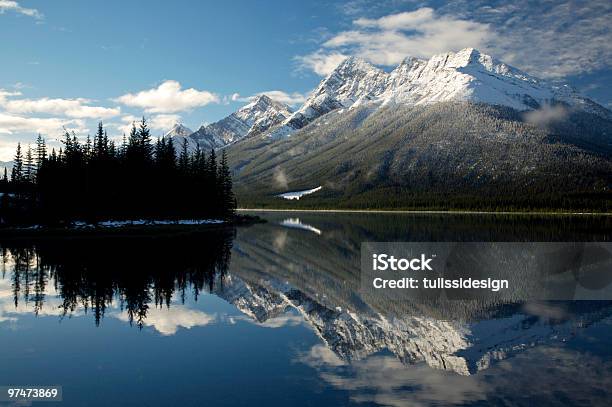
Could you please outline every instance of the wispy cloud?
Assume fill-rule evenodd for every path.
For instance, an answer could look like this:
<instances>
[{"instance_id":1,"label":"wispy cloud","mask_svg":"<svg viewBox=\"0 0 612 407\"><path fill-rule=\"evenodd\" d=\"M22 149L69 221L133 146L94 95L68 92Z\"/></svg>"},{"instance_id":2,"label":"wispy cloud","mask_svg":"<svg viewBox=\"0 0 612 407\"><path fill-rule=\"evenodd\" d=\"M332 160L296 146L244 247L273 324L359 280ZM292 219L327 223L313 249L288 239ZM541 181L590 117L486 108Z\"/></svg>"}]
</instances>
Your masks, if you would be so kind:
<instances>
[{"instance_id":1,"label":"wispy cloud","mask_svg":"<svg viewBox=\"0 0 612 407\"><path fill-rule=\"evenodd\" d=\"M220 103L220 99L218 95L208 91L191 88L182 90L180 82L172 80L168 80L161 83L158 87L134 93L129 93L118 97L115 101L131 107L141 108L150 113L173 113L190 110L199 107L205 106L211 103Z\"/></svg>"},{"instance_id":2,"label":"wispy cloud","mask_svg":"<svg viewBox=\"0 0 612 407\"><path fill-rule=\"evenodd\" d=\"M32 17L39 20L44 18L43 14L36 9L23 7L16 1L8 0L0 0L0 14L4 14L6 12L12 12Z\"/></svg>"},{"instance_id":3,"label":"wispy cloud","mask_svg":"<svg viewBox=\"0 0 612 407\"><path fill-rule=\"evenodd\" d=\"M446 13L450 13L489 24L498 33L490 48L499 58L529 72L542 77L560 77L585 73L608 67L612 64L612 47L610 23L612 16L612 2L605 0L579 1L570 0L534 2L523 0L509 2L498 0L460 0L450 3L439 11Z\"/></svg>"},{"instance_id":4,"label":"wispy cloud","mask_svg":"<svg viewBox=\"0 0 612 407\"><path fill-rule=\"evenodd\" d=\"M389 0L373 3L360 0L354 0L342 5L341 11L352 19L351 30L341 31L321 42L319 49L312 53L295 57L302 68L307 68L321 75L327 74L337 61L332 58L338 54L358 55L378 65L395 65L406 56L427 57L437 53L456 50L466 47L473 47L489 53L504 61L535 75L546 78L558 78L587 73L610 67L612 59L612 46L610 24L612 16L612 3L606 0L580 1L567 0L534 2L526 0L511 2L500 0L459 0L441 4L431 1ZM415 6L420 8L410 11L397 12Z\"/></svg>"}]
</instances>

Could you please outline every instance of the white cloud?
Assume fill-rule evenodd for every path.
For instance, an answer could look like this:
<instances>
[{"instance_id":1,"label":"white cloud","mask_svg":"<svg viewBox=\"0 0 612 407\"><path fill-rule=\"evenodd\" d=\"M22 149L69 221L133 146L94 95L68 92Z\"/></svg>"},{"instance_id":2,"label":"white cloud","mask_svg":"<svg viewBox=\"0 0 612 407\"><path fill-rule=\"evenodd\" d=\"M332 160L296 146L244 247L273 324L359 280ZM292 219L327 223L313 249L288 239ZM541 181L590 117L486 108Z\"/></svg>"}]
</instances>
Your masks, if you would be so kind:
<instances>
[{"instance_id":1,"label":"white cloud","mask_svg":"<svg viewBox=\"0 0 612 407\"><path fill-rule=\"evenodd\" d=\"M308 55L295 57L303 67L308 67L320 75L325 75L332 71L343 59L346 54L357 55L375 64L388 66L399 64L406 56L425 57L438 53L462 49L467 47L486 48L487 43L494 39L495 35L486 24L461 19L446 15L439 15L431 8L426 7L413 11L388 15L377 19L360 18L353 21L354 29L341 32L324 42L321 49Z\"/></svg>"},{"instance_id":2,"label":"white cloud","mask_svg":"<svg viewBox=\"0 0 612 407\"><path fill-rule=\"evenodd\" d=\"M560 1L534 2L523 0L510 2L499 0L458 0L449 3L440 10L445 13L460 14L467 18L477 20L494 27L497 34L490 51L501 59L535 75L554 78L590 72L610 66L612 59L612 46L610 26L612 15L612 4L609 0L575 1L570 0Z\"/></svg>"},{"instance_id":3,"label":"white cloud","mask_svg":"<svg viewBox=\"0 0 612 407\"><path fill-rule=\"evenodd\" d=\"M207 105L211 103L220 103L219 96L208 91L202 91L191 88L182 90L179 81L167 80L155 88L138 92L133 94L129 93L121 96L114 100L128 106L141 108L150 113L174 113L189 110Z\"/></svg>"},{"instance_id":4,"label":"white cloud","mask_svg":"<svg viewBox=\"0 0 612 407\"><path fill-rule=\"evenodd\" d=\"M288 93L280 90L271 90L257 93L251 96L243 97L238 93L235 93L230 96L231 101L249 102L261 95L266 95L272 99L278 102L284 103L288 105L292 106L304 103L306 99L306 95L301 93L297 92Z\"/></svg>"},{"instance_id":5,"label":"white cloud","mask_svg":"<svg viewBox=\"0 0 612 407\"><path fill-rule=\"evenodd\" d=\"M174 114L161 114L159 115L151 116L148 122L150 127L153 129L167 131L171 129L176 123L181 121L181 116Z\"/></svg>"},{"instance_id":6,"label":"white cloud","mask_svg":"<svg viewBox=\"0 0 612 407\"><path fill-rule=\"evenodd\" d=\"M331 52L320 50L318 51L307 55L294 57L302 69L312 70L312 71L321 76L325 76L332 72L343 60L348 56L338 52Z\"/></svg>"},{"instance_id":7,"label":"white cloud","mask_svg":"<svg viewBox=\"0 0 612 407\"><path fill-rule=\"evenodd\" d=\"M176 114L160 114L147 117L145 116L148 126L153 130L159 130L166 132L171 129L174 124L181 121L181 116ZM112 137L118 140L121 139L123 134L128 136L132 128L133 123L135 122L137 129L142 118L134 115L125 115L120 118L121 123L106 123L105 127L116 129L116 132L109 131L109 134L114 133Z\"/></svg>"},{"instance_id":8,"label":"white cloud","mask_svg":"<svg viewBox=\"0 0 612 407\"><path fill-rule=\"evenodd\" d=\"M84 132L88 131L83 120L77 119L45 118L27 117L0 112L0 133L8 134L21 133L39 133L46 135L56 136L63 133L63 128L77 132Z\"/></svg>"},{"instance_id":9,"label":"white cloud","mask_svg":"<svg viewBox=\"0 0 612 407\"><path fill-rule=\"evenodd\" d=\"M343 52L358 55L382 65L395 64L405 56L429 57L433 54L468 47L477 48L536 76L547 78L558 78L592 72L609 67L612 59L612 46L610 24L612 13L612 2L605 0L579 1L567 0L539 2L520 0L509 2L502 0L458 0L440 3L429 0L418 2L422 8L412 12L392 13L388 10L414 6L415 2L399 0L381 0L374 3L363 0L352 0L342 7L346 14L353 16L382 15L386 9L387 15L377 19L357 18L353 20L353 29L339 33L325 42L316 54L323 55L327 52ZM426 6L436 4L436 10Z\"/></svg>"},{"instance_id":10,"label":"white cloud","mask_svg":"<svg viewBox=\"0 0 612 407\"><path fill-rule=\"evenodd\" d=\"M195 327L208 325L216 321L216 315L210 315L198 310L190 309L181 305L174 305L169 308L150 308L144 321L144 325L152 327L160 333L165 336L173 335L181 328L189 329ZM126 311L112 316L120 320L125 321L130 320Z\"/></svg>"},{"instance_id":11,"label":"white cloud","mask_svg":"<svg viewBox=\"0 0 612 407\"><path fill-rule=\"evenodd\" d=\"M20 92L10 92L0 89L0 106L7 112L13 114L22 114L41 113L65 116L72 118L85 119L83 118L102 119L115 116L120 114L120 107L110 108L99 106L89 106L90 100L82 98L71 99L53 98L25 99L14 99L13 97L22 95Z\"/></svg>"},{"instance_id":12,"label":"white cloud","mask_svg":"<svg viewBox=\"0 0 612 407\"><path fill-rule=\"evenodd\" d=\"M335 59L338 54L357 55L375 64L391 66L398 64L406 56L429 58L434 54L469 47L477 48L536 76L547 78L557 78L591 72L609 67L612 59L612 45L610 27L610 19L612 15L612 3L606 0L580 1L531 2L526 0L511 2L500 0L459 0L446 3L436 9L425 7L412 11L387 14L379 18L353 18L351 29L340 32L324 41L319 49L311 54L295 57L302 68L307 68L321 75L326 75L340 62ZM374 5L360 0L351 2L347 10L350 15L368 15L365 13L380 13L383 9L405 7L399 0L381 1ZM424 1L425 5L432 2Z\"/></svg>"},{"instance_id":13,"label":"white cloud","mask_svg":"<svg viewBox=\"0 0 612 407\"><path fill-rule=\"evenodd\" d=\"M121 137L125 134L127 136L129 135L132 128L133 123L139 124L138 123L143 117L137 117L133 115L126 115L121 117L121 123L107 123L106 126L109 127L113 127L117 129L117 133L119 133L115 135L116 138Z\"/></svg>"},{"instance_id":14,"label":"white cloud","mask_svg":"<svg viewBox=\"0 0 612 407\"><path fill-rule=\"evenodd\" d=\"M31 17L38 19L42 19L44 17L42 13L35 9L27 8L20 6L18 2L10 0L0 0L0 15L8 11L14 12Z\"/></svg>"}]
</instances>

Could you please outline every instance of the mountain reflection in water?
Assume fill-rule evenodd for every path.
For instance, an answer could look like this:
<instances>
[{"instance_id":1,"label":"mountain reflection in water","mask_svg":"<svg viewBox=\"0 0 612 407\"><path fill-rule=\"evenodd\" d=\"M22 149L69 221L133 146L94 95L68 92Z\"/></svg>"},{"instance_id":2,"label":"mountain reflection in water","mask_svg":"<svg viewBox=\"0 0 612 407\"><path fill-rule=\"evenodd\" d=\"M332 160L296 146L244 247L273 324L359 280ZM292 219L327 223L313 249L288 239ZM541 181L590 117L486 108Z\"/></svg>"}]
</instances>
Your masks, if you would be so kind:
<instances>
[{"instance_id":1,"label":"mountain reflection in water","mask_svg":"<svg viewBox=\"0 0 612 407\"><path fill-rule=\"evenodd\" d=\"M107 312L138 327L152 326L163 335L174 335L179 329L208 325L220 316L184 305L209 293L235 306L241 313L264 329L305 325L321 339L308 349L298 349L291 359L312 368L330 388L350 392L350 401L389 405L465 404L482 402L497 397L500 403L507 401L501 390L493 397L492 388L524 386L541 405L557 397L525 379L510 382L509 374L561 366L554 376L578 397L589 397L593 405L610 395L612 363L608 352L603 355L586 351L580 354L566 344L580 341L580 332L589 329L611 329L612 301L590 301L525 303L499 303L483 301L394 302L360 290L359 262L361 241L610 241L610 220L591 218L563 218L412 215L302 214L297 215L267 214L268 223L239 228L170 236L42 240L34 242L2 241L3 278L0 282L0 322L16 320L25 312L65 317L87 312L102 331ZM612 345L609 335L605 346Z\"/></svg>"}]
</instances>

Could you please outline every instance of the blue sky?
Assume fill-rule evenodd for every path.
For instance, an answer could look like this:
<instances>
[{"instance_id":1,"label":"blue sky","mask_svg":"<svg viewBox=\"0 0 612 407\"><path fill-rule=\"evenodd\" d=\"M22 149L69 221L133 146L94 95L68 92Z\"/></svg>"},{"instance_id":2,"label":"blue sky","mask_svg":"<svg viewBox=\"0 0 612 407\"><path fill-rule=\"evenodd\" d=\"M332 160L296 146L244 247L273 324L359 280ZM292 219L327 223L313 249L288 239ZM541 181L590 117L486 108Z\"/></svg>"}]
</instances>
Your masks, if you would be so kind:
<instances>
[{"instance_id":1,"label":"blue sky","mask_svg":"<svg viewBox=\"0 0 612 407\"><path fill-rule=\"evenodd\" d=\"M358 55L388 70L408 55L428 57L433 54L473 46L536 76L567 81L608 108L612 107L612 40L609 27L612 15L612 6L609 1L536 2L458 1L449 2L397 0L361 1L172 1L117 1L91 2L60 0L0 0L0 160L10 160L17 141L31 142L40 131L50 140L56 138L64 127L86 134L94 131L96 122L101 119L107 124L110 135L119 136L134 118L144 115L149 118L156 134L161 134L178 119L194 130L204 122L215 121L237 109L255 95L262 92L297 106L326 74L347 55Z\"/></svg>"}]
</instances>

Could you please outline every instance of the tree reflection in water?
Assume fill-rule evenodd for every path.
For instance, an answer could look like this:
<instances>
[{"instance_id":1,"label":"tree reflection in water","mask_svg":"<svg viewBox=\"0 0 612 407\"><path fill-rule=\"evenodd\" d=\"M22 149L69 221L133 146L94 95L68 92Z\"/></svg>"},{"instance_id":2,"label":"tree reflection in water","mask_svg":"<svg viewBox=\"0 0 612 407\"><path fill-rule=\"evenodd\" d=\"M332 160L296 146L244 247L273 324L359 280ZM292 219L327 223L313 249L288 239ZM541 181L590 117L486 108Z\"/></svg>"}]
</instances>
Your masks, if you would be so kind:
<instances>
[{"instance_id":1,"label":"tree reflection in water","mask_svg":"<svg viewBox=\"0 0 612 407\"><path fill-rule=\"evenodd\" d=\"M108 307L117 301L121 310L127 312L129 322L142 328L150 306L169 307L173 296L178 296L182 304L190 293L196 301L202 291L212 291L216 284L222 284L228 268L235 231L231 229L217 229L212 231L151 236L127 236L41 239L34 242L8 241L0 242L2 258L2 278L10 276L15 307L22 301L33 304L36 315L43 307L47 290L51 285L61 298L62 316L68 316L81 306L86 312L93 312L96 325L99 325Z\"/></svg>"}]
</instances>

